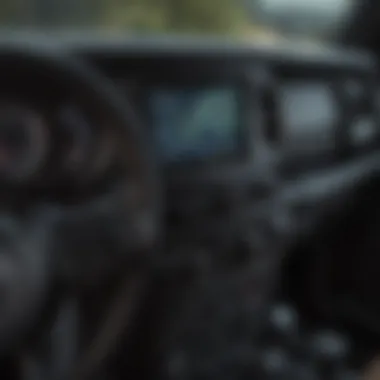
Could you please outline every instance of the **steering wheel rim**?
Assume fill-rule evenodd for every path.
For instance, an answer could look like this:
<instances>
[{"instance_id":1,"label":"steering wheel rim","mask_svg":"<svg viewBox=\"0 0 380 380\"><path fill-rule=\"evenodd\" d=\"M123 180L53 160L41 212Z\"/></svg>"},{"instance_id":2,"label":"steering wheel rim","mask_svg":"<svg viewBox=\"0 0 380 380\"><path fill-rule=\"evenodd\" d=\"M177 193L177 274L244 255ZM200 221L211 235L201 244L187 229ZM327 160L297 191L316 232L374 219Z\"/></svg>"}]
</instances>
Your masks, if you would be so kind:
<instances>
[{"instance_id":1,"label":"steering wheel rim","mask_svg":"<svg viewBox=\"0 0 380 380\"><path fill-rule=\"evenodd\" d=\"M149 244L153 242L158 234L162 207L161 202L161 190L159 172L153 154L154 150L150 148L150 143L134 113L131 106L116 87L94 69L78 58L68 55L62 50L47 44L31 44L24 41L0 41L0 71L14 62L33 65L41 70L47 69L50 73L55 75L61 82L70 81L74 84L73 89L78 89L93 102L94 106L98 105L103 107L105 112L111 115L115 121L114 125L129 143L133 145L135 156L131 158L136 160L135 164L137 169L135 174L138 185L144 194L138 212L145 213L145 220L149 217L150 229ZM40 284L41 289L32 289L36 293L40 290L43 294L44 290ZM41 308L41 299L35 307ZM50 277L45 272L44 277ZM45 267L40 270L46 271Z\"/></svg>"}]
</instances>

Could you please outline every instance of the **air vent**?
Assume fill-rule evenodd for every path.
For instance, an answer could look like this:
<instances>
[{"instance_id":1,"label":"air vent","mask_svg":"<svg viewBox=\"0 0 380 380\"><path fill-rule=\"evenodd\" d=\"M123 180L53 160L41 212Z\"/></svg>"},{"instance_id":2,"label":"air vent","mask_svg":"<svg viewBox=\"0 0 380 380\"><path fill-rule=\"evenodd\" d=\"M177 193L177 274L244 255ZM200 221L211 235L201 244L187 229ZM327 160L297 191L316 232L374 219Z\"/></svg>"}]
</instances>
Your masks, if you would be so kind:
<instances>
[{"instance_id":1,"label":"air vent","mask_svg":"<svg viewBox=\"0 0 380 380\"><path fill-rule=\"evenodd\" d=\"M263 88L262 93L262 103L264 119L265 133L265 137L268 142L272 145L277 145L281 140L280 121L278 109L278 100L276 88L276 85L272 84Z\"/></svg>"},{"instance_id":2,"label":"air vent","mask_svg":"<svg viewBox=\"0 0 380 380\"><path fill-rule=\"evenodd\" d=\"M348 79L344 81L343 86L343 92L347 101L348 102L357 106L363 103L365 100L367 94L367 90L365 84L362 80L358 79Z\"/></svg>"},{"instance_id":3,"label":"air vent","mask_svg":"<svg viewBox=\"0 0 380 380\"><path fill-rule=\"evenodd\" d=\"M357 152L358 150L367 149L374 146L379 137L379 119L377 116L376 107L376 92L373 91L373 85L370 80L357 78L355 79L347 80L344 84L344 110L347 116L346 122L349 124L346 126L347 134L347 142L351 153Z\"/></svg>"},{"instance_id":4,"label":"air vent","mask_svg":"<svg viewBox=\"0 0 380 380\"><path fill-rule=\"evenodd\" d=\"M354 118L349 128L349 137L350 145L355 148L360 147L368 146L373 144L379 135L378 126L374 117L371 113L367 115L361 115Z\"/></svg>"}]
</instances>

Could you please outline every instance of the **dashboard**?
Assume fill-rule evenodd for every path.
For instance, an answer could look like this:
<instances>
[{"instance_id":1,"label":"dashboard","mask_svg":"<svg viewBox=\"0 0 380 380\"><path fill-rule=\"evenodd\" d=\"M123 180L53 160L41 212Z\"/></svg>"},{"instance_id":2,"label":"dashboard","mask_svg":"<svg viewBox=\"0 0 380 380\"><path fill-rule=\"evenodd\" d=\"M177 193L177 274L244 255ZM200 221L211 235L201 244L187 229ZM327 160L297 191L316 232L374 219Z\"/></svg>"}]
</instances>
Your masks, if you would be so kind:
<instances>
[{"instance_id":1,"label":"dashboard","mask_svg":"<svg viewBox=\"0 0 380 380\"><path fill-rule=\"evenodd\" d=\"M95 66L113 80L135 106L142 121L150 132L168 182L192 183L199 181L227 183L238 176L240 181L246 181L256 163L262 158L281 154L280 175L291 179L311 168L323 168L375 148L379 137L376 85L377 78L375 58L363 53L334 49L304 51L286 47L254 47L249 44L223 43L219 41L162 39L138 39L138 44L132 39L95 38L63 39L63 45ZM173 111L167 112L163 106L157 114L157 103L170 103ZM170 98L180 94L177 98L174 105ZM213 121L207 116L213 112Z\"/></svg>"},{"instance_id":2,"label":"dashboard","mask_svg":"<svg viewBox=\"0 0 380 380\"><path fill-rule=\"evenodd\" d=\"M289 206L295 227L302 229L305 211L308 217L322 210L320 199L340 187L355 182L355 167L351 170L351 162L376 154L380 144L380 92L377 63L373 57L364 53L332 49L297 51L293 48L254 47L250 45L209 41L141 40L84 38L58 38L60 47L95 67L113 81L133 106L140 123L151 140L164 178L164 190L169 213L174 212L185 220L183 206L189 203L192 214L229 220L229 215L219 203L228 203L228 194L235 194L237 189L244 189L243 208L247 210L256 205L257 199L273 196L279 189L285 200L289 187L296 195ZM5 127L20 124L30 129L20 129L17 136L9 132L9 128L0 129L0 171L11 154L20 155L19 177L33 170L24 162L35 165L45 154L44 139L52 137L40 133L41 124L33 112L25 113L28 122L12 117L9 125L5 117L1 119ZM64 144L58 148L65 153L65 161L60 165L71 173L82 160L80 156L88 156L85 167L94 155L96 142L91 140L90 120L68 102L64 102L56 109L55 122L65 124ZM30 154L37 160L21 159L26 146L42 146L37 153ZM316 174L327 178L322 187L311 187L309 176ZM108 157L113 151L109 148L102 156ZM363 175L360 167L357 178ZM89 157L85 151L93 152Z\"/></svg>"},{"instance_id":3,"label":"dashboard","mask_svg":"<svg viewBox=\"0 0 380 380\"><path fill-rule=\"evenodd\" d=\"M163 261L195 261L194 252L217 267L216 286L233 288L232 302L244 297L244 320L255 320L268 311L275 313L266 319L257 355L270 355L260 362L271 370L271 359L283 350L296 367L313 369L320 365L325 374L344 368L340 357L333 366L323 343L347 348L334 332L342 331L368 352L362 336L371 336L378 348L380 307L376 299L378 260L375 256L379 246L377 238L379 201L380 139L380 86L378 64L374 57L366 53L335 48L273 47L214 40L156 39L74 36L28 37L63 51L75 61L84 61L86 68L93 67L114 84L124 102L114 101L121 114L101 106L114 99L105 85L101 102L81 90L81 82L70 85L53 70L21 64L15 67L6 56L0 63L0 190L5 202L27 198L25 210L21 202L14 207L23 214L30 204L50 203L74 220L73 237L82 226L82 220L91 225L93 211L110 216L109 229L94 223L98 240L90 252L99 252L122 231L121 244L125 243L124 230L113 228L125 203L132 202L133 235L142 242L139 254L160 234ZM74 244L68 249L83 266L81 245L64 232L59 245ZM102 261L93 260L95 271L103 268ZM106 200L99 196L109 192L110 183L115 186ZM107 253L104 269L114 258ZM324 325L334 330L333 334L323 332ZM226 302L224 295L214 302ZM153 224L161 224L158 233Z\"/></svg>"},{"instance_id":4,"label":"dashboard","mask_svg":"<svg viewBox=\"0 0 380 380\"><path fill-rule=\"evenodd\" d=\"M333 49L298 50L293 47L254 47L249 44L225 43L217 40L133 39L82 35L74 36L40 37L43 44L51 42L97 68L115 83L133 105L138 117L149 133L154 144L157 156L170 180L196 180L204 177L224 180L241 173L242 181L260 159L257 155L281 154L280 170L282 176L291 178L312 166L322 168L376 147L379 139L379 91L377 87L377 66L374 58L364 53ZM90 147L88 115L79 115L72 99L54 99L54 93L48 89L41 95L38 82L45 75L40 72L35 79L19 83L27 99L33 98L37 110L45 104L38 104L38 96L56 105L56 115L45 115L44 122L71 124L65 134L70 141L70 127L80 145ZM186 174L181 170L186 165Z\"/></svg>"}]
</instances>

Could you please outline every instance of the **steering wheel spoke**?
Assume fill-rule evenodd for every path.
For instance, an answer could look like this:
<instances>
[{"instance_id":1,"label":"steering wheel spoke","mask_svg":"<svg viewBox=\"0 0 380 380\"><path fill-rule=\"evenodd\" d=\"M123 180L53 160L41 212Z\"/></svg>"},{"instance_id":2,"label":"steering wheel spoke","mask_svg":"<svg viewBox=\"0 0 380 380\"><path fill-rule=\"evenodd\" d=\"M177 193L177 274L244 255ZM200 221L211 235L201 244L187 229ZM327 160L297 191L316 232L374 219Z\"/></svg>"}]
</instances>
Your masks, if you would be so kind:
<instances>
[{"instance_id":1,"label":"steering wheel spoke","mask_svg":"<svg viewBox=\"0 0 380 380\"><path fill-rule=\"evenodd\" d=\"M52 325L52 329L40 338L38 342L34 342L31 352L24 353L21 358L21 380L37 380L68 379L76 362L79 350L80 322L80 317L78 308L77 299L73 297L69 297L60 304L56 317Z\"/></svg>"}]
</instances>

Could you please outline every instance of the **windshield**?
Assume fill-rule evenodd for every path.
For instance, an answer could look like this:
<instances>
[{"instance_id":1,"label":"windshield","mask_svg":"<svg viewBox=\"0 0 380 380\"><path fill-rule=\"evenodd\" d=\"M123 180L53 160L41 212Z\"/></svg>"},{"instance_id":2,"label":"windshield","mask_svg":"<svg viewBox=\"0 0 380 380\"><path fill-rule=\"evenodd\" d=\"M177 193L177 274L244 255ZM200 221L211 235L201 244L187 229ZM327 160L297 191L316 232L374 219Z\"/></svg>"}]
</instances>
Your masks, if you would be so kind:
<instances>
[{"instance_id":1,"label":"windshield","mask_svg":"<svg viewBox=\"0 0 380 380\"><path fill-rule=\"evenodd\" d=\"M0 26L8 30L31 29L46 30L57 29L72 30L93 28L104 31L120 31L132 33L144 33L228 35L242 37L275 38L286 35L317 35L321 38L330 35L331 24L336 28L340 23L343 11L349 9L351 0L186 0L0 0ZM308 15L312 16L312 23ZM322 33L328 29L329 33ZM314 27L317 23L319 28Z\"/></svg>"}]
</instances>

